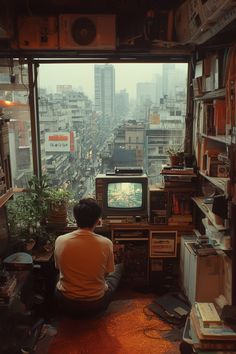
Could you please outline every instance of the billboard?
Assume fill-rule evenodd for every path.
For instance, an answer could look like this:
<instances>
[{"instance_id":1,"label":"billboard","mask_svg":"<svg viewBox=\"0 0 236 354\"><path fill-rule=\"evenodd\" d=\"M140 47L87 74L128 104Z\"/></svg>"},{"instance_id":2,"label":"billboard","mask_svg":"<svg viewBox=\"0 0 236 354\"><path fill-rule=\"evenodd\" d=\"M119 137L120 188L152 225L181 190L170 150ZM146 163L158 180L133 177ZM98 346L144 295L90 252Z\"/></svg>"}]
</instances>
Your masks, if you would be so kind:
<instances>
[{"instance_id":1,"label":"billboard","mask_svg":"<svg viewBox=\"0 0 236 354\"><path fill-rule=\"evenodd\" d=\"M73 131L71 132L55 132L57 133L51 132L46 132L45 135L45 151L48 152L74 152L74 133Z\"/></svg>"},{"instance_id":2,"label":"billboard","mask_svg":"<svg viewBox=\"0 0 236 354\"><path fill-rule=\"evenodd\" d=\"M152 124L160 124L160 115L158 114L153 114L155 113L151 114L150 113L149 119L149 123Z\"/></svg>"}]
</instances>

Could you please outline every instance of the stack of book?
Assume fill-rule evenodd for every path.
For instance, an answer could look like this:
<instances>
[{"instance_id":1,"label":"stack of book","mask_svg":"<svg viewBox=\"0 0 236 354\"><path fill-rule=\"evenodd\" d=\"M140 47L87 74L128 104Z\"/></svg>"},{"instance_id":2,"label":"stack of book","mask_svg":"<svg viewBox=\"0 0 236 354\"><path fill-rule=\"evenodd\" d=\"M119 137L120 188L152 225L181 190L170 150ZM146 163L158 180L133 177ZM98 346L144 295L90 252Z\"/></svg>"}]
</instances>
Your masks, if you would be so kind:
<instances>
[{"instance_id":1,"label":"stack of book","mask_svg":"<svg viewBox=\"0 0 236 354\"><path fill-rule=\"evenodd\" d=\"M190 320L191 332L192 344L195 349L208 350L236 350L236 329L224 323L220 317L215 307L214 303L204 303L196 302L193 306L190 313Z\"/></svg>"},{"instance_id":2,"label":"stack of book","mask_svg":"<svg viewBox=\"0 0 236 354\"><path fill-rule=\"evenodd\" d=\"M212 255L216 255L217 253L214 247L210 244L203 243L205 244L197 243L198 242L191 244L191 247L197 255Z\"/></svg>"},{"instance_id":3,"label":"stack of book","mask_svg":"<svg viewBox=\"0 0 236 354\"><path fill-rule=\"evenodd\" d=\"M191 166L191 168L188 167L176 166L162 165L162 169L161 173L163 174L172 175L176 174L185 175L193 175L195 176L194 170Z\"/></svg>"},{"instance_id":4,"label":"stack of book","mask_svg":"<svg viewBox=\"0 0 236 354\"><path fill-rule=\"evenodd\" d=\"M176 167L172 167L167 165L163 165L162 167L161 174L163 177L164 183L164 187L178 188L181 187L190 187L192 182L193 182L196 175L194 172L193 168Z\"/></svg>"}]
</instances>

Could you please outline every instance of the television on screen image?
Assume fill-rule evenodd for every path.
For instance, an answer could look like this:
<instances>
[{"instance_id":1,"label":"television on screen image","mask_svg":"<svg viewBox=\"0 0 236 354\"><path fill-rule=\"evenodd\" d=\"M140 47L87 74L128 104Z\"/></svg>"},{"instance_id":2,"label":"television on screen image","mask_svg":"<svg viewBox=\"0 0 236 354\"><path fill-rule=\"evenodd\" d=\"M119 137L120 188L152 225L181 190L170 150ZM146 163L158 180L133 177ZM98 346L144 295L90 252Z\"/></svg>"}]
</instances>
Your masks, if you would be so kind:
<instances>
[{"instance_id":1,"label":"television on screen image","mask_svg":"<svg viewBox=\"0 0 236 354\"><path fill-rule=\"evenodd\" d=\"M107 195L107 207L110 208L119 208L117 209L123 208L127 209L132 208L141 208L143 200L142 195L142 187L143 189L142 183L138 182L110 182L109 184L108 182Z\"/></svg>"},{"instance_id":2,"label":"television on screen image","mask_svg":"<svg viewBox=\"0 0 236 354\"><path fill-rule=\"evenodd\" d=\"M148 179L146 175L121 175L108 176L104 174L96 176L96 198L102 209L102 215L104 218L112 216L124 217L129 216L147 216L147 201L148 183Z\"/></svg>"}]
</instances>

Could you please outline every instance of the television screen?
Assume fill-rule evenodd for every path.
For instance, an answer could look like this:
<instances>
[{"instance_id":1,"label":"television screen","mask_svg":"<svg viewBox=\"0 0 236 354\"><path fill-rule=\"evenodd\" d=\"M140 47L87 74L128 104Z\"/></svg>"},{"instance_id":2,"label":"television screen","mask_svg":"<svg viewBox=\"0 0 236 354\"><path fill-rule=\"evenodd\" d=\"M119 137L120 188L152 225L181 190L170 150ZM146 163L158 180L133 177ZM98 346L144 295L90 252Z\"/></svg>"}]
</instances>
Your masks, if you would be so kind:
<instances>
[{"instance_id":1,"label":"television screen","mask_svg":"<svg viewBox=\"0 0 236 354\"><path fill-rule=\"evenodd\" d=\"M125 209L134 208L140 208L142 207L143 199L142 195L143 197L142 183L138 182L111 182L108 184L107 197L107 207L110 208L117 208L117 209L121 208Z\"/></svg>"},{"instance_id":2,"label":"television screen","mask_svg":"<svg viewBox=\"0 0 236 354\"><path fill-rule=\"evenodd\" d=\"M96 198L98 202L102 209L102 217L105 218L113 218L111 217L120 218L134 217L138 216L147 217L148 213L148 200L147 196L148 190L148 179L146 174L138 175L115 175L117 174L111 175L99 174L96 178Z\"/></svg>"}]
</instances>

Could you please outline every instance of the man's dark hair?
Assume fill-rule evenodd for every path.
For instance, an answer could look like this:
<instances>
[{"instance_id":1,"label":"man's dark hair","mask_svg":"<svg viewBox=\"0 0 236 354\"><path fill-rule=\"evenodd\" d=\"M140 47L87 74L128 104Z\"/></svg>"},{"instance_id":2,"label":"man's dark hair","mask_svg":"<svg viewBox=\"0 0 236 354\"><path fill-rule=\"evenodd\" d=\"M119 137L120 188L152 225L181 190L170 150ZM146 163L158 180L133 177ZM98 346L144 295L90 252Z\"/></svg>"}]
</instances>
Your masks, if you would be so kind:
<instances>
[{"instance_id":1,"label":"man's dark hair","mask_svg":"<svg viewBox=\"0 0 236 354\"><path fill-rule=\"evenodd\" d=\"M101 216L101 208L98 204L95 199L91 198L84 198L79 201L76 205L74 205L73 211L74 217L78 226L79 227L84 228L89 227L89 228L94 226L96 222Z\"/></svg>"}]
</instances>

